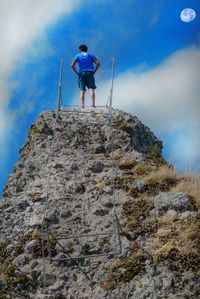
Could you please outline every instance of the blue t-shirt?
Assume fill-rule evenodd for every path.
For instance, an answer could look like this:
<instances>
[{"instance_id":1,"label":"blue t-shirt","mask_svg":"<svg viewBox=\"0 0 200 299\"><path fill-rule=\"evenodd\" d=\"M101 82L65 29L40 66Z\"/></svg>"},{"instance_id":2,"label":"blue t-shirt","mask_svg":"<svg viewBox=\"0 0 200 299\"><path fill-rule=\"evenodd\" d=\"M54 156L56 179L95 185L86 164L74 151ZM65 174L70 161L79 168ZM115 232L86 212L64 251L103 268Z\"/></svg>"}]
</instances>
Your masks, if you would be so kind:
<instances>
[{"instance_id":1,"label":"blue t-shirt","mask_svg":"<svg viewBox=\"0 0 200 299\"><path fill-rule=\"evenodd\" d=\"M84 71L94 71L94 69L93 60L97 58L92 54L88 53L84 52L86 53L81 53L77 54L74 58L74 60L78 62L79 66L79 73L83 72Z\"/></svg>"}]
</instances>

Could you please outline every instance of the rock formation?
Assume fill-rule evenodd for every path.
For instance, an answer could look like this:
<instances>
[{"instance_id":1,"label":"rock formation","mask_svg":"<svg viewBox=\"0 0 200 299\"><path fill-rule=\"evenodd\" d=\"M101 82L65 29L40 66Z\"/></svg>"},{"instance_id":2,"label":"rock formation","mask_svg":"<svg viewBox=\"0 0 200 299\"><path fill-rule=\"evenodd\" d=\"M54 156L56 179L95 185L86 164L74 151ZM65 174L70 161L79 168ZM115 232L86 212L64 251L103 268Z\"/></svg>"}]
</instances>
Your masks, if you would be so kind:
<instances>
[{"instance_id":1,"label":"rock formation","mask_svg":"<svg viewBox=\"0 0 200 299\"><path fill-rule=\"evenodd\" d=\"M199 275L200 254L199 249L200 190L198 177L177 176L172 168L162 157L162 144L149 129L140 122L138 118L122 111L113 109L112 114L113 121L112 126L108 123L107 108L98 108L93 111L88 110L70 109L60 112L60 118L58 123L54 111L43 111L29 130L26 143L20 151L20 157L14 168L14 173L9 176L0 205L0 298L73 299L128 298L132 299L157 298L200 298Z\"/></svg>"}]
</instances>

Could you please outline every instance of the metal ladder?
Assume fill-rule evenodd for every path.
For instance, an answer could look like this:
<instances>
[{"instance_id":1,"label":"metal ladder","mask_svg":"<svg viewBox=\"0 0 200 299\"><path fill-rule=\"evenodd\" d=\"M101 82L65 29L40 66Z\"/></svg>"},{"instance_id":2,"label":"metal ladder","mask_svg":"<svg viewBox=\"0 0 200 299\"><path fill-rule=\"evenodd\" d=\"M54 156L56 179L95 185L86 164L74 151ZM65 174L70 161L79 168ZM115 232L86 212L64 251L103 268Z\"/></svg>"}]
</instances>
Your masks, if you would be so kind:
<instances>
[{"instance_id":1,"label":"metal ladder","mask_svg":"<svg viewBox=\"0 0 200 299\"><path fill-rule=\"evenodd\" d=\"M116 210L115 171L115 166L113 154L113 138L112 141L112 150L111 155L113 172L112 185L113 194L112 199L113 209L112 213L113 221L113 229L109 231L95 232L88 233L83 231L83 232L75 234L67 234L63 233L56 237L56 242L60 249L63 255L62 258L52 258L52 248L51 243L53 238L55 238L54 229L49 226L44 217L43 227L45 231L47 242L49 263L56 262L63 261L61 262L73 261L73 265L81 270L88 280L92 280L83 268L87 264L87 260L95 260L104 257L113 257L121 254L122 250L120 235L121 229ZM58 89L57 109L56 116L56 120L61 126L63 121L66 122L68 120L63 120L63 115L67 114L76 115L79 122L88 125L109 126L112 128L112 100L113 94L114 72L114 59L113 57L112 70L112 78L110 92L106 106L98 106L94 111L87 108L83 110L77 106L67 106L71 108L63 108L61 104L62 80L63 59L62 57L60 68L60 73ZM115 241L110 251L97 250L96 252L89 251L87 247L83 250L82 244L95 244L108 241L112 237ZM70 252L70 248L62 245L62 240L68 241L69 247L72 241L74 245L80 248L79 254L73 255ZM76 178L77 174L75 170L74 175L74 181L76 185ZM93 121L88 122L88 116ZM83 227L84 229L84 222Z\"/></svg>"}]
</instances>

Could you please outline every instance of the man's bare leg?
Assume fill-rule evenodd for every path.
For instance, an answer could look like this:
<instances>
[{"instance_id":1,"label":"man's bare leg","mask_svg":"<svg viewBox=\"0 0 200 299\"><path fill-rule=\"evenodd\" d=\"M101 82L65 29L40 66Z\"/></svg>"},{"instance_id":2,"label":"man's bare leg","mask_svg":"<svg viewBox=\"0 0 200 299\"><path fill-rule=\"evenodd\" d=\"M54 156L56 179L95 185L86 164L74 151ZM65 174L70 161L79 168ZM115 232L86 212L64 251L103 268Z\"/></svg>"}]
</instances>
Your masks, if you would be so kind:
<instances>
[{"instance_id":1,"label":"man's bare leg","mask_svg":"<svg viewBox=\"0 0 200 299\"><path fill-rule=\"evenodd\" d=\"M94 89L89 89L90 92L91 102L92 107L95 107L95 94Z\"/></svg>"},{"instance_id":2,"label":"man's bare leg","mask_svg":"<svg viewBox=\"0 0 200 299\"><path fill-rule=\"evenodd\" d=\"M85 98L85 92L83 89L80 93L80 99L82 107L83 108L84 108Z\"/></svg>"}]
</instances>

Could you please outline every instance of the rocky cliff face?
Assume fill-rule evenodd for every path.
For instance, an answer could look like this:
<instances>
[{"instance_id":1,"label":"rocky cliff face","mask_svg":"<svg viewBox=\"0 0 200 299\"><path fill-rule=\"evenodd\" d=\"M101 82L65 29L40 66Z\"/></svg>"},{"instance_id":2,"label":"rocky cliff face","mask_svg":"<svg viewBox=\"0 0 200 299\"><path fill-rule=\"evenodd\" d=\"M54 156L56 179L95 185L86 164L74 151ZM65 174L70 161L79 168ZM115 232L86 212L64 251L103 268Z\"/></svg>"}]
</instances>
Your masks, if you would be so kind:
<instances>
[{"instance_id":1,"label":"rocky cliff face","mask_svg":"<svg viewBox=\"0 0 200 299\"><path fill-rule=\"evenodd\" d=\"M199 280L199 222L200 194L198 177L177 177L174 171L161 156L162 144L149 129L140 122L136 117L118 110L113 110L113 126L107 123L107 110L99 108L94 111L73 109L60 112L60 120L57 124L54 111L43 112L29 130L27 141L20 152L20 158L14 167L14 173L10 175L0 205L0 298L96 298L121 298L196 298L200 297Z\"/></svg>"}]
</instances>

